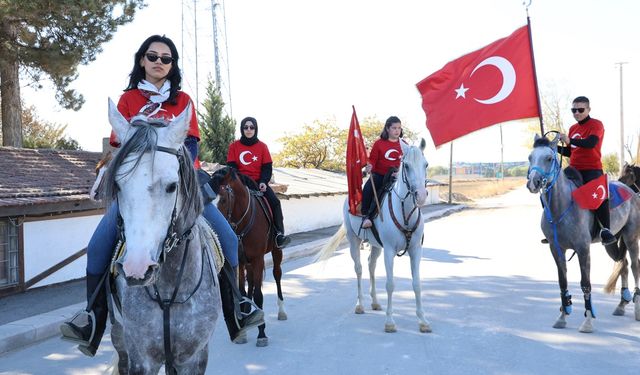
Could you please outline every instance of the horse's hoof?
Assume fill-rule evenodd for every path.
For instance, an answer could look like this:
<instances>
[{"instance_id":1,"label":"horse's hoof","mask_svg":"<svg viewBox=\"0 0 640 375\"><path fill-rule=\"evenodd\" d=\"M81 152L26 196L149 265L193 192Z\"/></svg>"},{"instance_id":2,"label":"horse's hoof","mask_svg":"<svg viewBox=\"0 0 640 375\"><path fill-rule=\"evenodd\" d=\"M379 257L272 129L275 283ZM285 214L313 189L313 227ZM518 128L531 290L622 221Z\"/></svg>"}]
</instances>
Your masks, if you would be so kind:
<instances>
[{"instance_id":1,"label":"horse's hoof","mask_svg":"<svg viewBox=\"0 0 640 375\"><path fill-rule=\"evenodd\" d=\"M620 306L617 306L613 313L614 316L623 316L625 314L625 310L624 307Z\"/></svg>"},{"instance_id":2,"label":"horse's hoof","mask_svg":"<svg viewBox=\"0 0 640 375\"><path fill-rule=\"evenodd\" d=\"M431 333L432 331L432 330L429 324L423 323L421 323L419 328L421 333Z\"/></svg>"},{"instance_id":3,"label":"horse's hoof","mask_svg":"<svg viewBox=\"0 0 640 375\"><path fill-rule=\"evenodd\" d=\"M236 344L244 344L248 343L248 341L246 333L242 333L233 340L233 343Z\"/></svg>"},{"instance_id":4,"label":"horse's hoof","mask_svg":"<svg viewBox=\"0 0 640 375\"><path fill-rule=\"evenodd\" d=\"M355 308L355 314L364 314L365 312L365 311L362 305L357 305Z\"/></svg>"},{"instance_id":5,"label":"horse's hoof","mask_svg":"<svg viewBox=\"0 0 640 375\"><path fill-rule=\"evenodd\" d=\"M558 322L557 320L553 326L553 328L560 329L565 329L567 324L566 321L558 320Z\"/></svg>"},{"instance_id":6,"label":"horse's hoof","mask_svg":"<svg viewBox=\"0 0 640 375\"><path fill-rule=\"evenodd\" d=\"M258 338L256 344L257 347L264 347L268 346L268 337L263 337L265 338Z\"/></svg>"},{"instance_id":7,"label":"horse's hoof","mask_svg":"<svg viewBox=\"0 0 640 375\"><path fill-rule=\"evenodd\" d=\"M579 332L584 333L592 333L593 331L593 327L591 323L589 322L584 322L579 329Z\"/></svg>"},{"instance_id":8,"label":"horse's hoof","mask_svg":"<svg viewBox=\"0 0 640 375\"><path fill-rule=\"evenodd\" d=\"M372 306L372 310L377 311L381 311L382 309L381 305L378 303L372 303L371 308Z\"/></svg>"},{"instance_id":9,"label":"horse's hoof","mask_svg":"<svg viewBox=\"0 0 640 375\"><path fill-rule=\"evenodd\" d=\"M287 320L288 318L287 314L284 312L279 312L278 315L278 320Z\"/></svg>"},{"instance_id":10,"label":"horse's hoof","mask_svg":"<svg viewBox=\"0 0 640 375\"><path fill-rule=\"evenodd\" d=\"M397 330L395 324L385 324L385 332L389 333L393 333L397 332Z\"/></svg>"},{"instance_id":11,"label":"horse's hoof","mask_svg":"<svg viewBox=\"0 0 640 375\"><path fill-rule=\"evenodd\" d=\"M634 309L635 319L636 321L640 321L640 302L636 302L634 305Z\"/></svg>"}]
</instances>

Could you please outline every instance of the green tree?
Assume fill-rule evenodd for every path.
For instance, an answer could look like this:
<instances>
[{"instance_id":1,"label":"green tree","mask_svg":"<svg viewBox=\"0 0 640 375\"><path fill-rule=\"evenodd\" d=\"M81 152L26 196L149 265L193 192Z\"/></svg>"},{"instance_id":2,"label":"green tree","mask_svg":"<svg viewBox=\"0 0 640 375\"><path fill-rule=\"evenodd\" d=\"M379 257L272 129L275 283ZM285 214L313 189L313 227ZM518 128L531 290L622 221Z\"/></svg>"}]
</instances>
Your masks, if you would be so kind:
<instances>
[{"instance_id":1,"label":"green tree","mask_svg":"<svg viewBox=\"0 0 640 375\"><path fill-rule=\"evenodd\" d=\"M313 168L329 170L344 170L344 154L339 154L346 146L346 129L340 130L335 123L335 119L323 121L316 120L312 125L304 125L300 133L291 135L287 135L278 139L283 145L283 150L274 156L274 164L280 166L298 168Z\"/></svg>"},{"instance_id":2,"label":"green tree","mask_svg":"<svg viewBox=\"0 0 640 375\"><path fill-rule=\"evenodd\" d=\"M236 124L234 120L225 114L223 114L224 104L219 89L211 79L209 79L206 91L206 97L203 103L203 110L198 112L199 124L201 133L200 152L200 159L205 161L223 164L226 163L227 157L228 147L234 140L234 135Z\"/></svg>"},{"instance_id":3,"label":"green tree","mask_svg":"<svg viewBox=\"0 0 640 375\"><path fill-rule=\"evenodd\" d=\"M20 72L29 79L29 84L39 85L42 73L49 78L56 88L56 99L66 109L79 110L84 102L83 96L68 87L77 76L77 68L79 64L86 64L94 60L97 54L101 52L101 45L110 40L117 27L131 21L137 9L143 7L143 0L63 0L51 1L29 0L0 0L0 95L2 102L3 145L18 147L22 147L22 138L20 82Z\"/></svg>"},{"instance_id":4,"label":"green tree","mask_svg":"<svg viewBox=\"0 0 640 375\"><path fill-rule=\"evenodd\" d=\"M620 172L620 167L618 154L614 153L610 153L605 155L602 159L602 163L603 167L605 173L616 175Z\"/></svg>"},{"instance_id":5,"label":"green tree","mask_svg":"<svg viewBox=\"0 0 640 375\"><path fill-rule=\"evenodd\" d=\"M38 117L33 106L24 107L22 114L23 134L23 146L26 148L44 148L67 149L77 150L81 149L77 141L71 138L65 137L64 132L67 126L51 123L44 121Z\"/></svg>"}]
</instances>

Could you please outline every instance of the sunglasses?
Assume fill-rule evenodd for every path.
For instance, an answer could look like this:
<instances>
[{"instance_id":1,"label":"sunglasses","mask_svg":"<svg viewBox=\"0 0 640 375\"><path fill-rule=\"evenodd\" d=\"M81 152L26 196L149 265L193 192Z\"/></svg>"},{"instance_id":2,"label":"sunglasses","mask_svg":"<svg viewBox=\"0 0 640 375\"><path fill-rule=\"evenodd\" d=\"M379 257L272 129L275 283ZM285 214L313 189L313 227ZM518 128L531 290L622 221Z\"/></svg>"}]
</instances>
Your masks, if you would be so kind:
<instances>
[{"instance_id":1,"label":"sunglasses","mask_svg":"<svg viewBox=\"0 0 640 375\"><path fill-rule=\"evenodd\" d=\"M586 108L571 108L571 112L575 114L576 112L580 113L584 113L585 109Z\"/></svg>"},{"instance_id":2,"label":"sunglasses","mask_svg":"<svg viewBox=\"0 0 640 375\"><path fill-rule=\"evenodd\" d=\"M243 126L243 130L254 130L255 128L255 126L251 125L246 125L248 126Z\"/></svg>"},{"instance_id":3,"label":"sunglasses","mask_svg":"<svg viewBox=\"0 0 640 375\"><path fill-rule=\"evenodd\" d=\"M160 61L165 65L170 64L175 60L171 57L167 56L159 56L154 54L148 53L144 56L151 62L156 62L160 57Z\"/></svg>"}]
</instances>

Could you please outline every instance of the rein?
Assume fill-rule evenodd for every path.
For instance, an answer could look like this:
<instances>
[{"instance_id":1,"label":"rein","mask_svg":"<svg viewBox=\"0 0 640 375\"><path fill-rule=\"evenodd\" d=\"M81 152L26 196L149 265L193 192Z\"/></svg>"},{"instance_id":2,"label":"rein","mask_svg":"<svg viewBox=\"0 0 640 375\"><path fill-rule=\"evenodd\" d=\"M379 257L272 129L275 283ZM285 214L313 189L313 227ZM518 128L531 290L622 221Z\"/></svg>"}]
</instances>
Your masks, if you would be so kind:
<instances>
[{"instance_id":1,"label":"rein","mask_svg":"<svg viewBox=\"0 0 640 375\"><path fill-rule=\"evenodd\" d=\"M390 196L388 200L388 206L392 220L397 228L402 232L405 237L405 247L401 251L397 253L397 256L401 256L405 254L408 249L412 236L421 221L421 212L418 208L416 194L417 196L417 191L412 189L411 185L406 177L406 167L404 162L402 162L402 183L407 186L408 190L404 197L401 197L395 189L392 189L393 193L399 198L404 226L400 223L394 212L392 202L392 197ZM413 208L407 216L405 210L405 202L410 195L412 198ZM416 210L418 211L418 216L416 221L413 226L409 229L409 220Z\"/></svg>"}]
</instances>

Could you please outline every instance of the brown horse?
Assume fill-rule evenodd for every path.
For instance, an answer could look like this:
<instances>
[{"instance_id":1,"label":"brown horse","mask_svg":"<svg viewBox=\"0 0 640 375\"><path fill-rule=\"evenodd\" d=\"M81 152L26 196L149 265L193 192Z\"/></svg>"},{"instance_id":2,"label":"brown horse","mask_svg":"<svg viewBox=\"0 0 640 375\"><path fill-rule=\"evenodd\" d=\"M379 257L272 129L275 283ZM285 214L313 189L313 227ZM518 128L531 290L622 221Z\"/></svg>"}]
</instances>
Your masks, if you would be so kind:
<instances>
[{"instance_id":1,"label":"brown horse","mask_svg":"<svg viewBox=\"0 0 640 375\"><path fill-rule=\"evenodd\" d=\"M636 193L640 193L640 167L633 164L625 164L622 172L618 180L622 182L632 188Z\"/></svg>"},{"instance_id":2,"label":"brown horse","mask_svg":"<svg viewBox=\"0 0 640 375\"><path fill-rule=\"evenodd\" d=\"M278 320L286 320L287 316L285 312L281 284L283 251L276 246L271 212L265 199L257 192L258 186L249 178L240 174L232 168L226 167L216 171L213 175L211 184L219 199L217 206L230 224L239 239L239 269L240 289L242 293L250 298L262 309L263 305L262 283L265 265L263 256L271 251L273 262L273 275L277 286L278 304ZM265 324L258 326L259 331L256 346L268 346L268 338L265 333ZM245 337L236 342L243 343L247 342ZM248 291L245 287L245 277L248 284Z\"/></svg>"}]
</instances>

